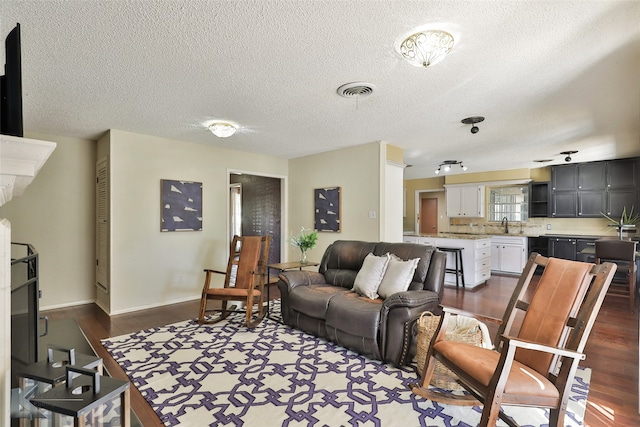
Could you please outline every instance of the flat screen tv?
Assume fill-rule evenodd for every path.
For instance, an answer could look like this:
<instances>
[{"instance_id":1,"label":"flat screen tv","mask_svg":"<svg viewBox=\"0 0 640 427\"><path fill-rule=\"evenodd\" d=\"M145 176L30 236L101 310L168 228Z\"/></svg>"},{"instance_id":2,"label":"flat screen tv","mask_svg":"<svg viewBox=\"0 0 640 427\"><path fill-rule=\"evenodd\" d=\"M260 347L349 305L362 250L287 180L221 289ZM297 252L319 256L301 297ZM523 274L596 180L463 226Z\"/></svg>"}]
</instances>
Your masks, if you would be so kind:
<instances>
[{"instance_id":1,"label":"flat screen tv","mask_svg":"<svg viewBox=\"0 0 640 427\"><path fill-rule=\"evenodd\" d=\"M15 28L7 35L5 42L5 74L0 77L0 92L1 96L0 109L0 133L2 134L23 137L22 94L21 55L20 24L17 24Z\"/></svg>"}]
</instances>

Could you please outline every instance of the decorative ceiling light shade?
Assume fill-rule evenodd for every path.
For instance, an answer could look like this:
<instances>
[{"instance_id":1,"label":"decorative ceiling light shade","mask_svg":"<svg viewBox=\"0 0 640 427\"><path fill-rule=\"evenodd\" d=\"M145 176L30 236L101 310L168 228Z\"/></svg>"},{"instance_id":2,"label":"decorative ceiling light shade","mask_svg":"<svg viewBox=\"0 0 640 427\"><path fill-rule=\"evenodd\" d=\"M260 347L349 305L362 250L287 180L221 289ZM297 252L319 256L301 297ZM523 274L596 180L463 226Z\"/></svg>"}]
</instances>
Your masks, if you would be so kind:
<instances>
[{"instance_id":1,"label":"decorative ceiling light shade","mask_svg":"<svg viewBox=\"0 0 640 427\"><path fill-rule=\"evenodd\" d=\"M437 63L443 59L452 49L454 44L453 36L447 32L438 30L429 30L416 33L406 38L400 45L398 49L401 55L411 64L418 67L428 67Z\"/></svg>"},{"instance_id":2,"label":"decorative ceiling light shade","mask_svg":"<svg viewBox=\"0 0 640 427\"><path fill-rule=\"evenodd\" d=\"M566 156L564 160L569 163L572 159L571 155L572 155L578 152L577 150L571 150L569 151L564 151L559 154L566 155Z\"/></svg>"},{"instance_id":3,"label":"decorative ceiling light shade","mask_svg":"<svg viewBox=\"0 0 640 427\"><path fill-rule=\"evenodd\" d=\"M225 122L212 122L208 127L211 132L218 137L223 138L230 137L235 133L237 129L236 125Z\"/></svg>"},{"instance_id":4,"label":"decorative ceiling light shade","mask_svg":"<svg viewBox=\"0 0 640 427\"><path fill-rule=\"evenodd\" d=\"M479 129L477 125L476 127L476 124L482 122L485 118L481 116L472 116L474 117L469 117L462 120L461 119L461 123L466 124L471 124L472 126L470 130L472 134L475 134L479 132Z\"/></svg>"},{"instance_id":5,"label":"decorative ceiling light shade","mask_svg":"<svg viewBox=\"0 0 640 427\"><path fill-rule=\"evenodd\" d=\"M439 174L441 171L448 172L451 170L451 166L455 165L459 165L463 171L467 170L467 166L463 166L462 161L452 160L444 160L439 166L437 170L435 170L435 174Z\"/></svg>"}]
</instances>

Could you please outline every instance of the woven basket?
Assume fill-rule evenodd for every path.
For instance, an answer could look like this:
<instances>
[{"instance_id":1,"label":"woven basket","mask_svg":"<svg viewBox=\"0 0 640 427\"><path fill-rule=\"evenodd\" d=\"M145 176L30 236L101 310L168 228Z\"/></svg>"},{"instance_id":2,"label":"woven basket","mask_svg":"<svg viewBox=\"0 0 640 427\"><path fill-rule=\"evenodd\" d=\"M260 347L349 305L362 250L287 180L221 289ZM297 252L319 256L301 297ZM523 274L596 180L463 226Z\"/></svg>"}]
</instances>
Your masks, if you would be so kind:
<instances>
[{"instance_id":1,"label":"woven basket","mask_svg":"<svg viewBox=\"0 0 640 427\"><path fill-rule=\"evenodd\" d=\"M441 317L434 315L430 312L423 312L417 322L417 346L416 359L418 368L418 372L421 376L424 369L425 360L430 344L432 338L438 326ZM482 346L482 332L479 326L469 327L462 329L452 329L452 324L456 317L452 316L449 325L445 338L447 340L472 344L478 346ZM458 391L463 389L457 381L457 376L440 362L436 361L432 378L430 384L436 387L448 390Z\"/></svg>"}]
</instances>

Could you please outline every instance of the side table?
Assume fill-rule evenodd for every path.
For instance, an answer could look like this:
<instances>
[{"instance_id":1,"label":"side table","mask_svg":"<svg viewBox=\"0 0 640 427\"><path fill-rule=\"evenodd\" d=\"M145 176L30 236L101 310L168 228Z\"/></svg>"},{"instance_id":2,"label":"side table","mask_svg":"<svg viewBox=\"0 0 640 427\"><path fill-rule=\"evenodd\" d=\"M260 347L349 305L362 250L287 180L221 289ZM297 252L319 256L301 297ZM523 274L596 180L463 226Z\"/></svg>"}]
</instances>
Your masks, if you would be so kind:
<instances>
[{"instance_id":1,"label":"side table","mask_svg":"<svg viewBox=\"0 0 640 427\"><path fill-rule=\"evenodd\" d=\"M266 316L272 320L278 321L280 319L275 319L269 316L270 312L270 273L271 269L278 271L278 274L284 271L297 269L301 270L305 267L311 267L318 266L320 263L310 261L303 263L299 261L295 261L291 262L279 263L267 264L267 309Z\"/></svg>"}]
</instances>

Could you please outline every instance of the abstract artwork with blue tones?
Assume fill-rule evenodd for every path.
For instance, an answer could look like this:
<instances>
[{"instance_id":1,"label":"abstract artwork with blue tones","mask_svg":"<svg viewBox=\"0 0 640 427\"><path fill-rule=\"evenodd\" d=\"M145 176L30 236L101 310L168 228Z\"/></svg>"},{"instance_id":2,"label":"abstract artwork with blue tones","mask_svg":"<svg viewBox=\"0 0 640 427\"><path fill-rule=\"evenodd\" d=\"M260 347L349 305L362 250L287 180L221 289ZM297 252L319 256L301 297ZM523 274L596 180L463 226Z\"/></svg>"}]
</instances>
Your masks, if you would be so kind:
<instances>
[{"instance_id":1,"label":"abstract artwork with blue tones","mask_svg":"<svg viewBox=\"0 0 640 427\"><path fill-rule=\"evenodd\" d=\"M170 180L161 180L161 231L202 231L202 183L197 182Z\"/></svg>"}]
</instances>

